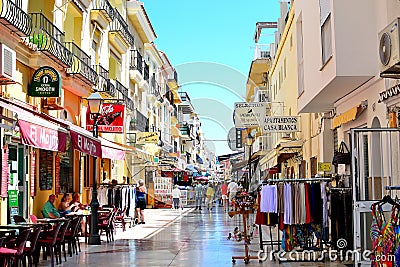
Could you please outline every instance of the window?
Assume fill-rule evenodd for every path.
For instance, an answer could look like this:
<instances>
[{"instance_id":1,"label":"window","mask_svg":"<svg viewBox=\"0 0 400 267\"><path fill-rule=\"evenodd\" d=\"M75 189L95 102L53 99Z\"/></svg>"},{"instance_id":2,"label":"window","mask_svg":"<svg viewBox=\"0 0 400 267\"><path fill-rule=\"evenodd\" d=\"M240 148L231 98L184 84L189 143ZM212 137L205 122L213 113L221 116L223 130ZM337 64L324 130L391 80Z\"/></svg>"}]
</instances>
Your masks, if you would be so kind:
<instances>
[{"instance_id":1,"label":"window","mask_svg":"<svg viewBox=\"0 0 400 267\"><path fill-rule=\"evenodd\" d=\"M285 80L286 76L286 57L284 60L284 65L283 69L284 67L283 71L284 75L283 75Z\"/></svg>"},{"instance_id":2,"label":"window","mask_svg":"<svg viewBox=\"0 0 400 267\"><path fill-rule=\"evenodd\" d=\"M66 152L58 154L60 155L60 192L63 193L73 192L74 191L73 182L74 182L73 177L73 151L72 147L68 141L68 146Z\"/></svg>"},{"instance_id":3,"label":"window","mask_svg":"<svg viewBox=\"0 0 400 267\"><path fill-rule=\"evenodd\" d=\"M298 72L298 96L300 96L304 91L304 68L303 49L303 37L302 26L302 22L301 13L300 16L297 22L297 52Z\"/></svg>"},{"instance_id":4,"label":"window","mask_svg":"<svg viewBox=\"0 0 400 267\"><path fill-rule=\"evenodd\" d=\"M317 159L316 157L312 157L311 159L310 157L310 169L311 177L315 177L315 176L317 173Z\"/></svg>"},{"instance_id":5,"label":"window","mask_svg":"<svg viewBox=\"0 0 400 267\"><path fill-rule=\"evenodd\" d=\"M329 16L321 27L321 33L322 53L322 64L324 65L332 55L332 39L331 34L332 36L331 27L331 21L330 16Z\"/></svg>"}]
</instances>

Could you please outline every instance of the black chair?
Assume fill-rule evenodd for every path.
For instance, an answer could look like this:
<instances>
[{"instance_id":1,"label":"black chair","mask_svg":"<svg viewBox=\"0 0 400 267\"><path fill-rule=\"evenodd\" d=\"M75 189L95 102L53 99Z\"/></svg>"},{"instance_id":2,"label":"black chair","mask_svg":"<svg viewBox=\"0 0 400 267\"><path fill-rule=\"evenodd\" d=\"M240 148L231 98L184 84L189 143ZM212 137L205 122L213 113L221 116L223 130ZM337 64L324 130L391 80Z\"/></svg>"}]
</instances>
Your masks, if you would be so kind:
<instances>
[{"instance_id":1,"label":"black chair","mask_svg":"<svg viewBox=\"0 0 400 267\"><path fill-rule=\"evenodd\" d=\"M37 226L34 231L30 233L28 240L29 242L30 240L30 247L25 247L23 252L24 262L25 264L25 258L29 259L28 260L28 267L32 267L33 261L33 256L35 252L36 248L37 241L41 232L42 228L41 226ZM37 266L37 262L35 262L35 266Z\"/></svg>"},{"instance_id":2,"label":"black chair","mask_svg":"<svg viewBox=\"0 0 400 267\"><path fill-rule=\"evenodd\" d=\"M56 264L60 264L62 263L61 254L62 253L61 248L62 247L63 249L65 261L67 261L66 257L65 242L65 234L67 230L70 223L70 220L66 220L68 221L63 222L58 234L55 247L56 260Z\"/></svg>"},{"instance_id":3,"label":"black chair","mask_svg":"<svg viewBox=\"0 0 400 267\"><path fill-rule=\"evenodd\" d=\"M80 229L79 229L81 222L82 218L78 216L71 220L70 228L65 234L65 239L68 243L68 252L70 256L71 258L74 251L78 256L78 246L80 252L80 247L78 234Z\"/></svg>"},{"instance_id":4,"label":"black chair","mask_svg":"<svg viewBox=\"0 0 400 267\"><path fill-rule=\"evenodd\" d=\"M9 266L18 266L18 261L22 259L22 257L24 250L25 245L28 239L30 233L30 229L28 229L21 232L16 240L15 245L15 247L11 248L0 247L0 256L1 260L4 264L4 267L8 260L10 262Z\"/></svg>"},{"instance_id":5,"label":"black chair","mask_svg":"<svg viewBox=\"0 0 400 267\"><path fill-rule=\"evenodd\" d=\"M57 241L57 237L63 222L59 222L54 225L51 234L52 235L48 238L45 237L47 236L41 237L37 240L37 244L38 246L35 252L35 263L38 262L41 247L46 248L48 253L50 254L51 260L51 266L54 267L54 256L55 246ZM46 254L44 251L43 255L44 261L46 258Z\"/></svg>"}]
</instances>

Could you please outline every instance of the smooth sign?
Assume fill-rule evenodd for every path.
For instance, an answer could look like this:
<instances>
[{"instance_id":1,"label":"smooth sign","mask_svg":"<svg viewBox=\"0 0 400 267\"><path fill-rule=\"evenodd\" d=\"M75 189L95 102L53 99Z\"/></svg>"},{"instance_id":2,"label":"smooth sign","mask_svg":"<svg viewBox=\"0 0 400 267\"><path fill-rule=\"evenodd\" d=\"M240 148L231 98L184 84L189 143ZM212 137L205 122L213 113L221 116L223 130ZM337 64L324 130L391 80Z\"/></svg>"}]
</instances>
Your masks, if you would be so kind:
<instances>
[{"instance_id":1,"label":"smooth sign","mask_svg":"<svg viewBox=\"0 0 400 267\"><path fill-rule=\"evenodd\" d=\"M266 109L267 107L265 102L257 102L253 103L241 102L236 102L235 105L235 113L234 120L236 129L237 128L256 127L261 125L263 120L266 115Z\"/></svg>"},{"instance_id":2,"label":"smooth sign","mask_svg":"<svg viewBox=\"0 0 400 267\"><path fill-rule=\"evenodd\" d=\"M265 117L261 126L262 126L263 133L274 132L295 132L299 131L298 128L298 117L296 116L268 116L270 117Z\"/></svg>"}]
</instances>

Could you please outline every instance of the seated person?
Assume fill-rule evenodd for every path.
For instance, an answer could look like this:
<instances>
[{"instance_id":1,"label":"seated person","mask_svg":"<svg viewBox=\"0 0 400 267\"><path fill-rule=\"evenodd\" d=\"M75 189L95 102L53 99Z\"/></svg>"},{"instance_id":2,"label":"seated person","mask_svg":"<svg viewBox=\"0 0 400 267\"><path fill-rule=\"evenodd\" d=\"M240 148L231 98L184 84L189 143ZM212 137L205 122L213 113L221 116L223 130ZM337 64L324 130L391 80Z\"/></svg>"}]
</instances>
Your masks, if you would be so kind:
<instances>
[{"instance_id":1,"label":"seated person","mask_svg":"<svg viewBox=\"0 0 400 267\"><path fill-rule=\"evenodd\" d=\"M55 207L54 204L56 197L53 193L49 197L48 201L45 203L42 209L42 213L45 219L46 218L59 218L60 216L60 214Z\"/></svg>"},{"instance_id":2,"label":"seated person","mask_svg":"<svg viewBox=\"0 0 400 267\"><path fill-rule=\"evenodd\" d=\"M64 216L72 211L72 208L76 206L74 204L70 204L71 198L70 200L70 195L68 193L64 193L64 194L58 207L58 210L61 216Z\"/></svg>"},{"instance_id":3,"label":"seated person","mask_svg":"<svg viewBox=\"0 0 400 267\"><path fill-rule=\"evenodd\" d=\"M70 205L74 205L71 210L74 211L76 211L80 209L82 210L86 209L84 205L80 202L80 197L78 193L73 193L72 200L70 203Z\"/></svg>"}]
</instances>

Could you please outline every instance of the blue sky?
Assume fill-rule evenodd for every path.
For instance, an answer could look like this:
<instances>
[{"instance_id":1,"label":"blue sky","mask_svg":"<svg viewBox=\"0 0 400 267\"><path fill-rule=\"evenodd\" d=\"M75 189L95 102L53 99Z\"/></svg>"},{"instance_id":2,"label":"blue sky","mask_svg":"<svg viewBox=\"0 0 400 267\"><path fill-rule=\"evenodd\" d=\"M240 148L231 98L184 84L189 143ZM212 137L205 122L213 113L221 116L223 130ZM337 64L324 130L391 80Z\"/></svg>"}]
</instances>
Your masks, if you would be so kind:
<instances>
[{"instance_id":1,"label":"blue sky","mask_svg":"<svg viewBox=\"0 0 400 267\"><path fill-rule=\"evenodd\" d=\"M178 72L178 79L181 86L179 90L188 92L194 106L201 120L206 139L211 140L225 140L230 127L234 126L232 116L234 102L241 102L245 94L245 86L254 51L254 39L255 25L257 21L276 21L279 16L279 1L275 0L232 1L222 0L213 1L209 0L198 1L178 0L165 1L157 0L144 0L144 5L149 17L158 37L155 42L158 48L165 52ZM207 146L215 149L217 155L231 153L226 141L206 141Z\"/></svg>"}]
</instances>

